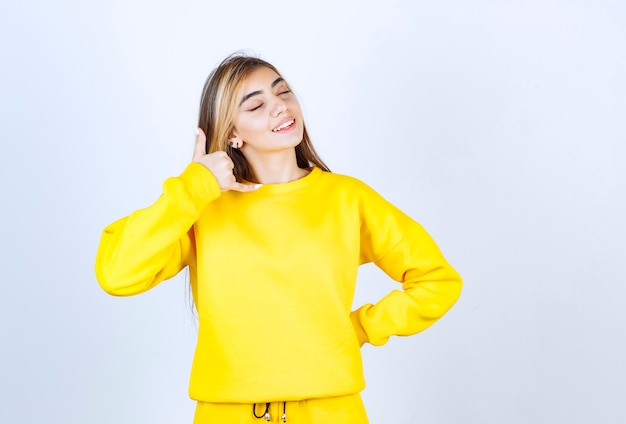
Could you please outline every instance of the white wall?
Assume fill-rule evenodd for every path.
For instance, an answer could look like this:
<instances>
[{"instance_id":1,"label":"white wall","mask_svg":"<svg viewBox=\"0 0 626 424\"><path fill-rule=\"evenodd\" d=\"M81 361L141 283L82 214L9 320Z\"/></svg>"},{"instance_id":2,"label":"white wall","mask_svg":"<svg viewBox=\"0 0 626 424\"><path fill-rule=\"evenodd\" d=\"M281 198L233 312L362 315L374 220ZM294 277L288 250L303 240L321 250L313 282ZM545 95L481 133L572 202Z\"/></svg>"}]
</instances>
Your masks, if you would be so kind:
<instances>
[{"instance_id":1,"label":"white wall","mask_svg":"<svg viewBox=\"0 0 626 424\"><path fill-rule=\"evenodd\" d=\"M425 333L409 338L395 338L382 348L364 347L368 386L363 395L373 423L624 423L626 301L624 258L626 103L626 4L617 0L539 1L317 1L302 5L296 2L120 1L3 1L0 6L0 119L2 191L2 281L0 285L0 423L191 423L194 405L187 397L187 382L196 335L182 275L146 294L132 298L111 298L98 288L92 265L103 226L157 198L163 179L179 173L191 157L200 91L207 74L228 52L250 48L278 66L299 93L315 145L333 170L363 179L427 227L465 279L464 294L452 312ZM375 300L394 286L377 269L364 268L356 302Z\"/></svg>"}]
</instances>

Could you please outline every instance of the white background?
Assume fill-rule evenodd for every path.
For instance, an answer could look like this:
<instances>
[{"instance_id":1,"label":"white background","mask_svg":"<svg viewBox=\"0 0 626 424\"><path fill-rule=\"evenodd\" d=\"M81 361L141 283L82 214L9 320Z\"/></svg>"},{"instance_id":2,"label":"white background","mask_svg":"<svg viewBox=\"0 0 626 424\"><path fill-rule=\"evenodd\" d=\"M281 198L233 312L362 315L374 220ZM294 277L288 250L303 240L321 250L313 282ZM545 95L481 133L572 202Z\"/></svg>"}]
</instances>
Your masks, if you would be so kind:
<instances>
[{"instance_id":1,"label":"white background","mask_svg":"<svg viewBox=\"0 0 626 424\"><path fill-rule=\"evenodd\" d=\"M0 423L191 423L194 404L186 395L196 330L183 274L140 297L110 298L98 286L92 269L100 233L106 224L156 200L163 180L182 171L192 154L200 93L208 72L230 52L246 48L275 64L293 85L304 107L308 127L318 151L334 171L361 178L424 225L465 280L463 295L452 311L428 331L410 338L394 338L385 346L363 348L368 386L363 395L372 423L486 424L549 423L625 423L626 361L625 269L626 5L622 0L434 1L221 1L2 1L0 8L0 111L2 214L0 305ZM362 269L356 303L375 300L395 286L376 269Z\"/></svg>"}]
</instances>

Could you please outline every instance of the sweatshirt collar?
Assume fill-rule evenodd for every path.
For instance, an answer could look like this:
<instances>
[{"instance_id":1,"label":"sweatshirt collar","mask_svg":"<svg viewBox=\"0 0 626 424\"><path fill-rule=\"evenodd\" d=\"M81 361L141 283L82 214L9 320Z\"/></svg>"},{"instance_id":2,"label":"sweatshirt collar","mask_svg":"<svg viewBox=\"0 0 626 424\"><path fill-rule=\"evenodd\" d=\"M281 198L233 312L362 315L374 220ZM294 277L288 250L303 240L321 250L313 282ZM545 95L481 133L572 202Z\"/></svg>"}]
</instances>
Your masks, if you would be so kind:
<instances>
[{"instance_id":1,"label":"sweatshirt collar","mask_svg":"<svg viewBox=\"0 0 626 424\"><path fill-rule=\"evenodd\" d=\"M308 174L301 178L296 180L284 183L270 184L265 184L255 192L266 194L285 193L300 190L309 186L321 175L322 171L320 168L314 166Z\"/></svg>"}]
</instances>

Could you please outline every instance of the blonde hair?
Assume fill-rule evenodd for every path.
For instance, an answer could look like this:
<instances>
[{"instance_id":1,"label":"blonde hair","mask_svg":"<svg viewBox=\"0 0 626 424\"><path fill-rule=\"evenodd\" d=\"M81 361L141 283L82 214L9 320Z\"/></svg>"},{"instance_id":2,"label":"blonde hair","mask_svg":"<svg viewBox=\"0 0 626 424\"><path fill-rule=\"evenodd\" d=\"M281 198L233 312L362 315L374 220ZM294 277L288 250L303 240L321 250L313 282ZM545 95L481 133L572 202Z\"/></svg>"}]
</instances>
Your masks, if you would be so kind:
<instances>
[{"instance_id":1,"label":"blonde hair","mask_svg":"<svg viewBox=\"0 0 626 424\"><path fill-rule=\"evenodd\" d=\"M228 140L234 129L234 118L236 103L236 96L242 84L252 71L260 67L267 67L280 75L277 69L269 63L259 58L250 56L240 53L236 53L226 58L220 65L211 72L205 83L201 98L198 126L204 131L207 137L206 146L206 152L226 151L233 161L235 177L239 180L250 180L252 176L248 163L241 151L230 147ZM295 148L297 163L299 168L307 168L314 165L326 171L330 171L315 151L304 125L303 139Z\"/></svg>"}]
</instances>

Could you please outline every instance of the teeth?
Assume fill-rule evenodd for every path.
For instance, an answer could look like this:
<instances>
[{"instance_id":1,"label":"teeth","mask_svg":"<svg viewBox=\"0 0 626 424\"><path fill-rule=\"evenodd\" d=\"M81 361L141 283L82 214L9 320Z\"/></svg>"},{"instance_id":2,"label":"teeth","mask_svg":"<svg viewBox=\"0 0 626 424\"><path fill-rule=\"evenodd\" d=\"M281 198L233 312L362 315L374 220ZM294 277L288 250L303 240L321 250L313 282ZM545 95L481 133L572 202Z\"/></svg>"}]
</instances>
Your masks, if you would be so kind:
<instances>
[{"instance_id":1,"label":"teeth","mask_svg":"<svg viewBox=\"0 0 626 424\"><path fill-rule=\"evenodd\" d=\"M291 120L286 122L280 126L272 130L274 132L276 132L288 127L294 123L294 120Z\"/></svg>"}]
</instances>

